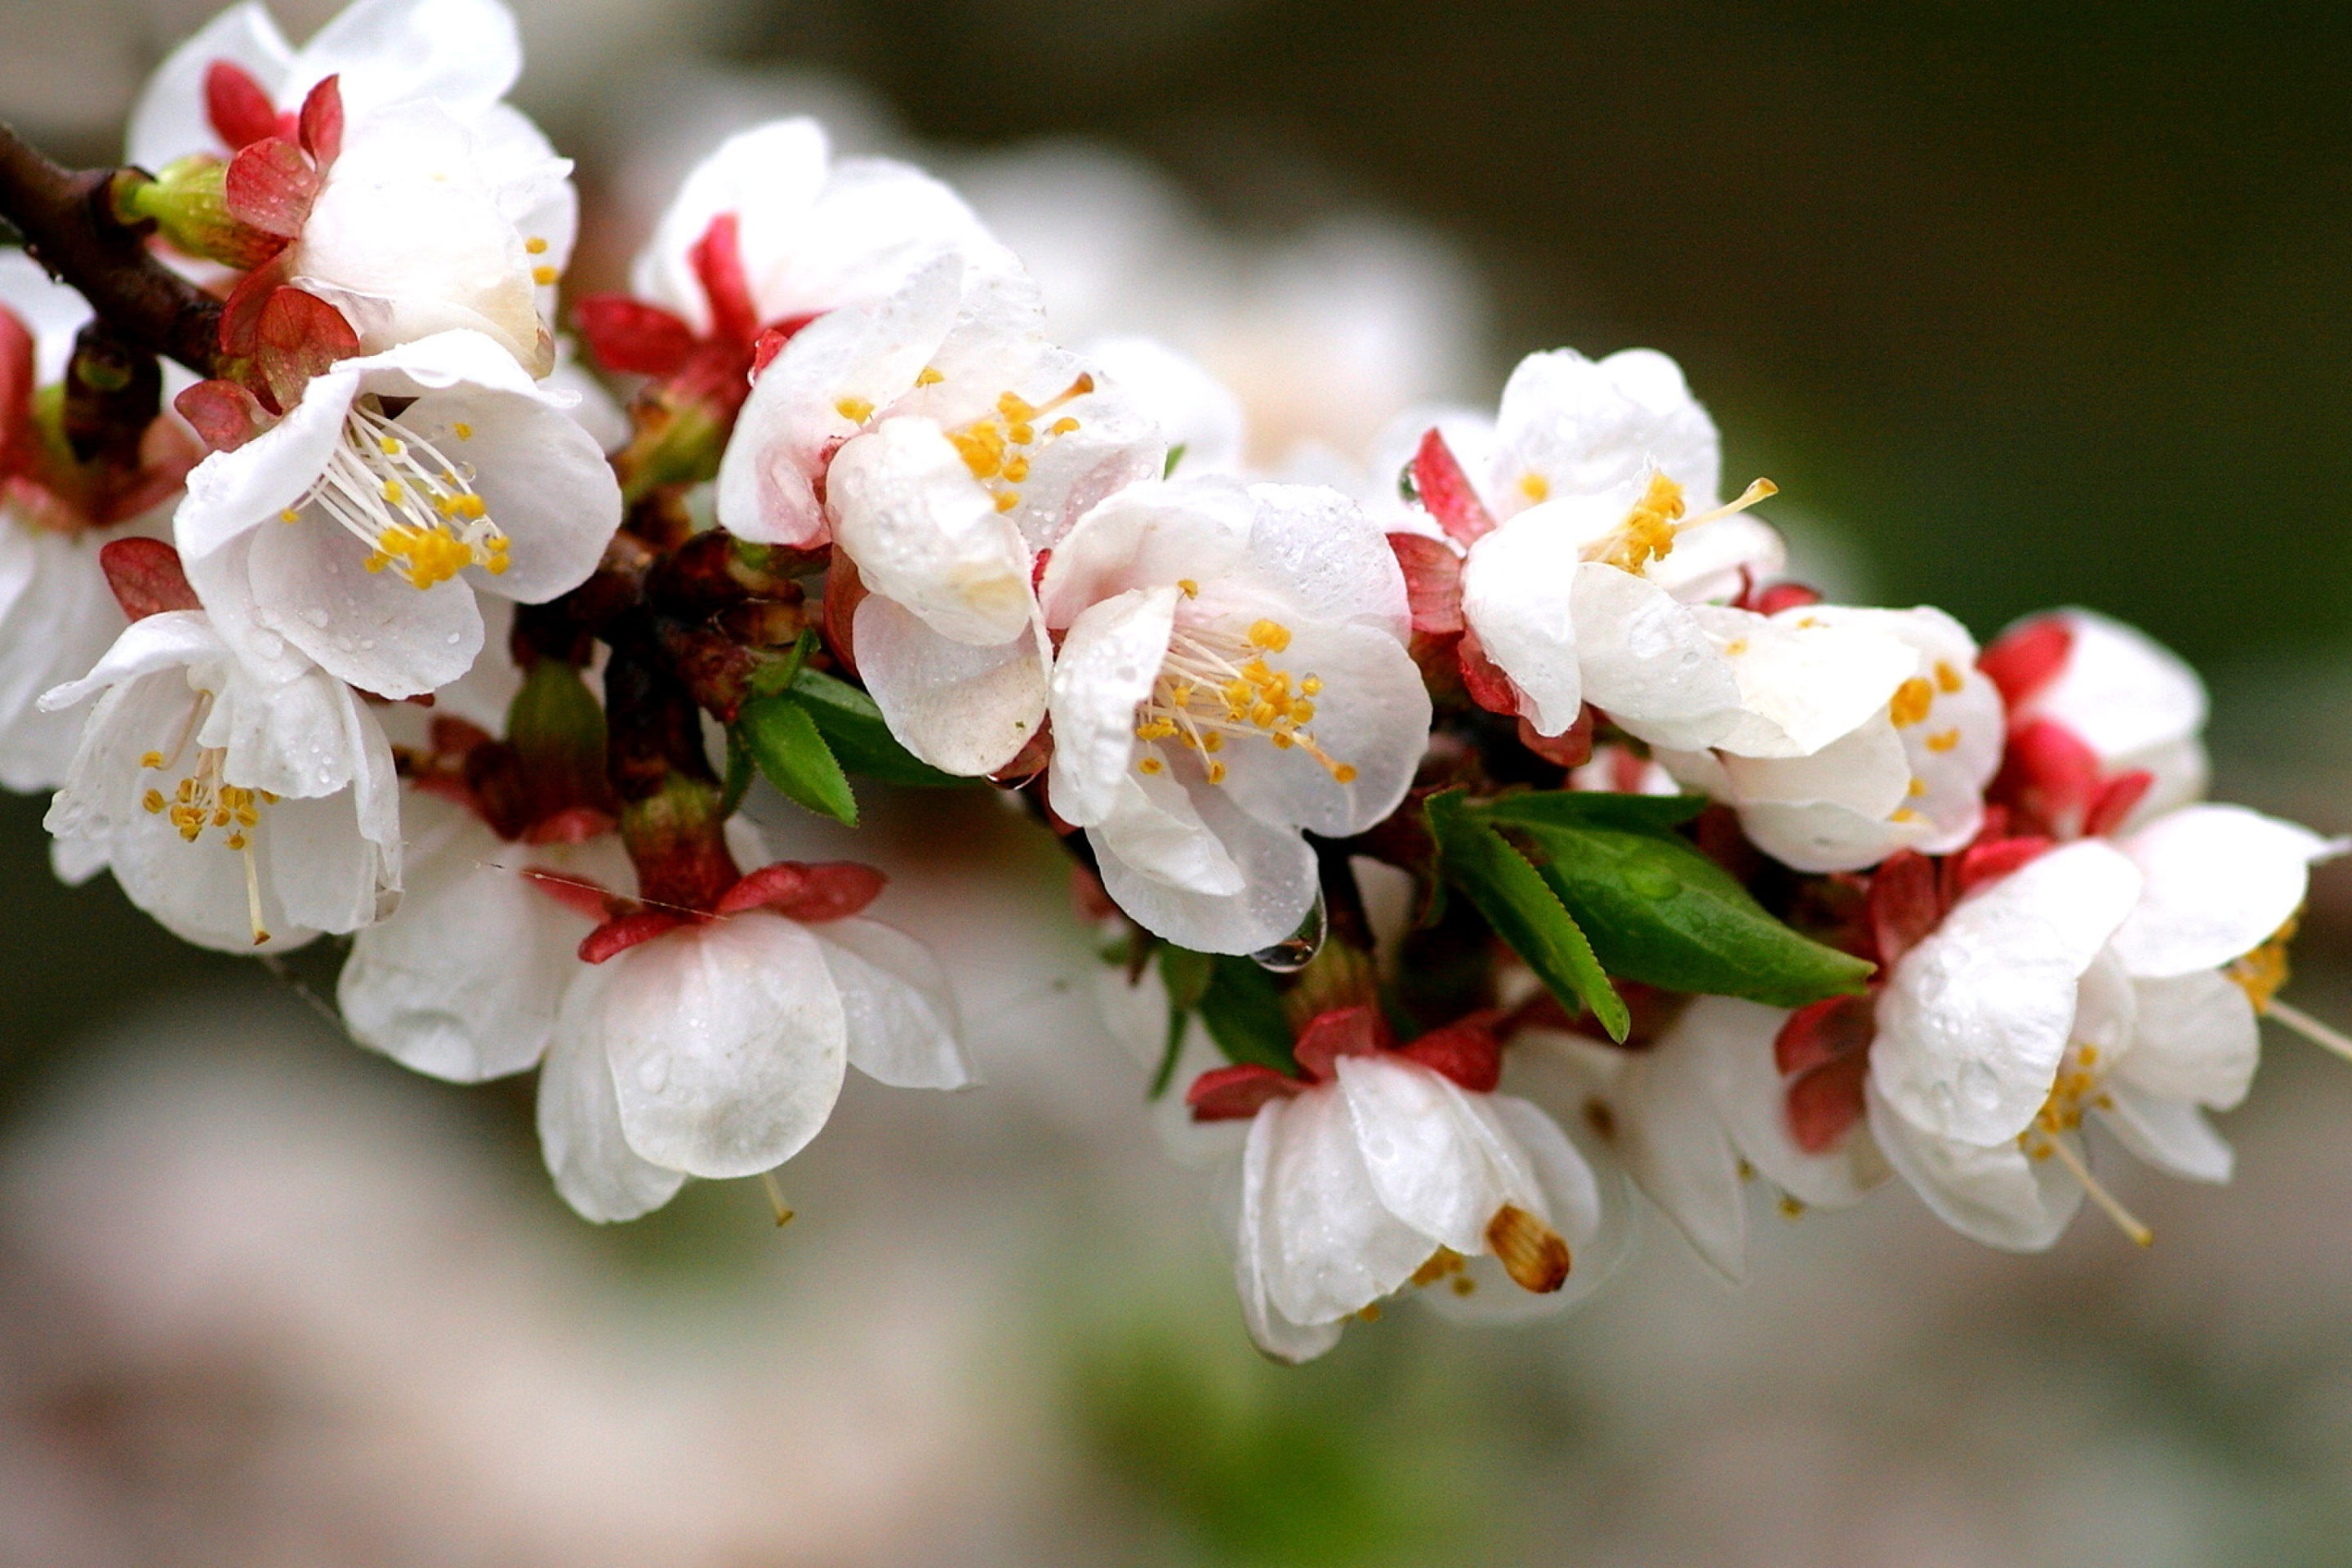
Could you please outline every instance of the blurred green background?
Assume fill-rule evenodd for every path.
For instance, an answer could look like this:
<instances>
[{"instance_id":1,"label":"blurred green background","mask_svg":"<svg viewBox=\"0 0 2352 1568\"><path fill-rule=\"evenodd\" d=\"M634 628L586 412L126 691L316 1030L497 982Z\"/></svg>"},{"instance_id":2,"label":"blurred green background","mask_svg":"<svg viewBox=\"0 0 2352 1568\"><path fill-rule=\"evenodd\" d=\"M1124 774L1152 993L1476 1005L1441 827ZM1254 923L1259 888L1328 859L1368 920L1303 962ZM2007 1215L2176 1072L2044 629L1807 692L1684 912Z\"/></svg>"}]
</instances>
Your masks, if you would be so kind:
<instances>
[{"instance_id":1,"label":"blurred green background","mask_svg":"<svg viewBox=\"0 0 2352 1568\"><path fill-rule=\"evenodd\" d=\"M47 876L37 801L0 802L0 1053L7 1140L0 1184L0 1562L1106 1563L2334 1563L2352 1559L2352 1077L2286 1042L2231 1131L2244 1167L2225 1193L2124 1181L2162 1238L2144 1258L2084 1221L2048 1259L2001 1258L1945 1235L1899 1190L1851 1215L1760 1228L1757 1282L1727 1294L1653 1225L1640 1266L1586 1313L1522 1334L1463 1334L1402 1310L1298 1373L1249 1354L1195 1194L1171 1179L1136 1117L1136 1077L1087 1021L1085 952L1037 847L985 817L884 826L919 856L950 832L979 847L910 885L908 922L950 945L994 1087L945 1104L854 1092L793 1184L803 1217L778 1237L755 1187L708 1185L633 1228L589 1233L547 1195L530 1140L528 1086L465 1092L415 1081L338 1043L278 979L177 945L100 885L67 891ZM2352 469L2352 123L2346 12L2305 6L1064 0L545 0L520 5L532 58L520 99L580 161L587 202L627 208L649 138L808 100L841 106L858 140L948 163L1045 137L1080 137L1148 159L1244 248L1367 215L1462 261L1474 309L1433 392L1486 403L1524 351L1655 346L1675 354L1727 432L1728 477L1769 474L1810 539L1885 603L1938 602L1986 636L2038 605L2081 602L2141 624L2213 674L2221 792L2335 831L2351 827ZM68 156L105 161L138 77L206 5L0 0L0 111ZM2339 869L2318 883L2297 998L2347 1018L2352 889ZM1024 884L982 936L956 871ZM636 235L592 232L577 278L613 285ZM297 37L332 7L278 5Z\"/></svg>"}]
</instances>

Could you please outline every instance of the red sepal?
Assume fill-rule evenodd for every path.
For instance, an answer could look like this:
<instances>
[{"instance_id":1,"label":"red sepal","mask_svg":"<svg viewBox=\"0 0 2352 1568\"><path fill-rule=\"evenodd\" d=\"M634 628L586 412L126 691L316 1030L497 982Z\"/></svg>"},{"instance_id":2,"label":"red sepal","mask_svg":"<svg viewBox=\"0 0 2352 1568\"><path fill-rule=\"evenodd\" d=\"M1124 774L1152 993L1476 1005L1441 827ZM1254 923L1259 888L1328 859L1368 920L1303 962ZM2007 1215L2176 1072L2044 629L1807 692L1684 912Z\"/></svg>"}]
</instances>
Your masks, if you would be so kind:
<instances>
[{"instance_id":1,"label":"red sepal","mask_svg":"<svg viewBox=\"0 0 2352 1568\"><path fill-rule=\"evenodd\" d=\"M1475 632L1465 631L1455 652L1465 688L1473 701L1485 710L1514 718L1518 714L1518 690L1507 675L1486 656Z\"/></svg>"},{"instance_id":2,"label":"red sepal","mask_svg":"<svg viewBox=\"0 0 2352 1568\"><path fill-rule=\"evenodd\" d=\"M268 93L252 76L229 59L216 59L208 66L203 86L208 121L217 137L234 153L253 142L279 135L279 117Z\"/></svg>"},{"instance_id":3,"label":"red sepal","mask_svg":"<svg viewBox=\"0 0 2352 1568\"><path fill-rule=\"evenodd\" d=\"M1252 1119L1267 1102L1300 1094L1307 1086L1263 1066L1244 1063L1205 1070L1187 1090L1185 1100L1195 1121L1205 1122Z\"/></svg>"},{"instance_id":4,"label":"red sepal","mask_svg":"<svg viewBox=\"0 0 2352 1568\"><path fill-rule=\"evenodd\" d=\"M1367 1005L1328 1010L1316 1016L1299 1034L1293 1053L1308 1079L1318 1084L1334 1079L1337 1060L1341 1056L1367 1056L1376 1054L1387 1042L1387 1030L1377 1009Z\"/></svg>"},{"instance_id":5,"label":"red sepal","mask_svg":"<svg viewBox=\"0 0 2352 1568\"><path fill-rule=\"evenodd\" d=\"M1456 542L1467 546L1497 526L1439 430L1433 426L1424 435L1411 464L1414 486L1421 504Z\"/></svg>"},{"instance_id":6,"label":"red sepal","mask_svg":"<svg viewBox=\"0 0 2352 1568\"><path fill-rule=\"evenodd\" d=\"M330 75L316 84L307 96L299 114L298 133L301 147L310 154L321 174L340 155L344 126L344 110L340 95L339 76Z\"/></svg>"},{"instance_id":7,"label":"red sepal","mask_svg":"<svg viewBox=\"0 0 2352 1568\"><path fill-rule=\"evenodd\" d=\"M1812 605L1822 602L1823 595L1806 584L1784 581L1763 588L1751 595L1748 607L1762 615L1770 616L1787 609Z\"/></svg>"},{"instance_id":8,"label":"red sepal","mask_svg":"<svg viewBox=\"0 0 2352 1568\"><path fill-rule=\"evenodd\" d=\"M201 382L184 389L174 399L174 408L194 427L208 448L220 451L234 450L258 436L272 419L251 392L236 382L216 379Z\"/></svg>"},{"instance_id":9,"label":"red sepal","mask_svg":"<svg viewBox=\"0 0 2352 1568\"><path fill-rule=\"evenodd\" d=\"M141 537L127 537L110 542L100 550L100 563L111 591L129 619L135 622L160 612L196 610L202 605L187 580L177 550L163 541Z\"/></svg>"},{"instance_id":10,"label":"red sepal","mask_svg":"<svg viewBox=\"0 0 2352 1568\"><path fill-rule=\"evenodd\" d=\"M0 307L0 476L16 472L30 465L34 453L32 406L37 389L36 337L16 315Z\"/></svg>"},{"instance_id":11,"label":"red sepal","mask_svg":"<svg viewBox=\"0 0 2352 1568\"><path fill-rule=\"evenodd\" d=\"M1465 630L1460 604L1462 557L1444 542L1416 532L1391 532L1386 537L1402 570L1408 594L1412 630L1443 636Z\"/></svg>"},{"instance_id":12,"label":"red sepal","mask_svg":"<svg viewBox=\"0 0 2352 1568\"><path fill-rule=\"evenodd\" d=\"M1947 861L1947 866L1958 868L1953 873L1953 901L1981 886L2006 877L2055 847L2052 838L2029 836L1992 839L1980 839Z\"/></svg>"},{"instance_id":13,"label":"red sepal","mask_svg":"<svg viewBox=\"0 0 2352 1568\"><path fill-rule=\"evenodd\" d=\"M297 288L278 288L262 307L256 336L255 365L280 409L290 409L299 403L310 378L330 369L338 361L359 353L358 335L340 311L322 299Z\"/></svg>"},{"instance_id":14,"label":"red sepal","mask_svg":"<svg viewBox=\"0 0 2352 1568\"><path fill-rule=\"evenodd\" d=\"M2073 629L2061 616L2050 616L2030 620L2000 637L1979 655L1978 668L1995 683L2011 711L2036 696L2061 673L2072 653Z\"/></svg>"},{"instance_id":15,"label":"red sepal","mask_svg":"<svg viewBox=\"0 0 2352 1568\"><path fill-rule=\"evenodd\" d=\"M833 552L824 584L822 612L824 639L833 655L847 674L856 675L853 632L855 612L868 594L853 562L838 549Z\"/></svg>"},{"instance_id":16,"label":"red sepal","mask_svg":"<svg viewBox=\"0 0 2352 1568\"><path fill-rule=\"evenodd\" d=\"M1940 898L1935 864L1915 851L1904 849L1888 858L1872 877L1867 898L1867 914L1877 963L1890 970L1908 951L1935 929L1945 912Z\"/></svg>"},{"instance_id":17,"label":"red sepal","mask_svg":"<svg viewBox=\"0 0 2352 1568\"><path fill-rule=\"evenodd\" d=\"M246 274L225 299L218 339L224 354L235 359L248 359L257 351L260 316L273 292L289 283L291 276L290 258L285 251Z\"/></svg>"},{"instance_id":18,"label":"red sepal","mask_svg":"<svg viewBox=\"0 0 2352 1568\"><path fill-rule=\"evenodd\" d=\"M232 216L252 227L289 241L299 235L323 181L317 165L294 140L274 136L247 144L229 163L225 178L225 201Z\"/></svg>"},{"instance_id":19,"label":"red sepal","mask_svg":"<svg viewBox=\"0 0 2352 1568\"><path fill-rule=\"evenodd\" d=\"M1402 1048L1401 1054L1446 1077L1466 1090L1481 1093L1492 1092L1498 1085L1501 1068L1500 1043L1494 1028L1505 1015L1498 1009L1472 1014L1453 1024L1424 1034Z\"/></svg>"},{"instance_id":20,"label":"red sepal","mask_svg":"<svg viewBox=\"0 0 2352 1568\"><path fill-rule=\"evenodd\" d=\"M685 922L680 915L664 910L640 910L610 918L582 940L576 954L583 962L594 964L603 963L633 947L664 934Z\"/></svg>"},{"instance_id":21,"label":"red sepal","mask_svg":"<svg viewBox=\"0 0 2352 1568\"><path fill-rule=\"evenodd\" d=\"M761 326L740 254L739 216L732 211L718 214L688 251L688 259L701 285L711 314L711 337L749 346L759 335Z\"/></svg>"},{"instance_id":22,"label":"red sepal","mask_svg":"<svg viewBox=\"0 0 2352 1568\"><path fill-rule=\"evenodd\" d=\"M667 310L620 294L599 294L579 299L573 309L573 321L600 365L611 372L667 377L682 368L697 345L690 324Z\"/></svg>"},{"instance_id":23,"label":"red sepal","mask_svg":"<svg viewBox=\"0 0 2352 1568\"><path fill-rule=\"evenodd\" d=\"M2147 770L2133 770L2108 779L2084 817L2083 831L2086 837L2105 837L2116 831L2146 795L2155 781L2153 773Z\"/></svg>"},{"instance_id":24,"label":"red sepal","mask_svg":"<svg viewBox=\"0 0 2352 1568\"><path fill-rule=\"evenodd\" d=\"M1864 1056L1875 1034L1874 998L1870 995L1843 995L1824 999L1792 1011L1774 1038L1773 1050L1776 1068L1783 1076L1808 1071L1833 1062Z\"/></svg>"},{"instance_id":25,"label":"red sepal","mask_svg":"<svg viewBox=\"0 0 2352 1568\"><path fill-rule=\"evenodd\" d=\"M1822 1066L1796 1079L1787 1089L1784 1100L1790 1131L1801 1149L1811 1154L1827 1153L1864 1114L1864 1085L1868 1068L1868 1057L1858 1054Z\"/></svg>"},{"instance_id":26,"label":"red sepal","mask_svg":"<svg viewBox=\"0 0 2352 1568\"><path fill-rule=\"evenodd\" d=\"M765 908L802 923L818 923L856 915L880 895L887 879L877 868L856 862L777 862L747 874L716 901L713 911L723 916Z\"/></svg>"},{"instance_id":27,"label":"red sepal","mask_svg":"<svg viewBox=\"0 0 2352 1568\"><path fill-rule=\"evenodd\" d=\"M1580 708L1576 721L1559 735L1548 737L1538 733L1526 717L1519 718L1517 728L1520 743L1533 753L1566 770L1583 766L1592 756L1595 710L1588 704Z\"/></svg>"}]
</instances>

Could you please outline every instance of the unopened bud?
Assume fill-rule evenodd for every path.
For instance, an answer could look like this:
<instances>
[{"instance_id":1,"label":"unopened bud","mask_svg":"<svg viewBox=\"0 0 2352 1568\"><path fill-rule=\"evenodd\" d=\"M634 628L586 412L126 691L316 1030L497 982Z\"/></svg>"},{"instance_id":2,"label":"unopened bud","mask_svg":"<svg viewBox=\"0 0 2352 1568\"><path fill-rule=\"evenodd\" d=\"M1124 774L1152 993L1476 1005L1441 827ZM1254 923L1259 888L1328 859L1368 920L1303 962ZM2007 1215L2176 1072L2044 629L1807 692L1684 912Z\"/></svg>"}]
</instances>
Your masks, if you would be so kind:
<instances>
[{"instance_id":1,"label":"unopened bud","mask_svg":"<svg viewBox=\"0 0 2352 1568\"><path fill-rule=\"evenodd\" d=\"M605 775L607 730L604 710L587 688L576 668L559 659L541 659L531 666L509 710L508 737L520 763L534 821L575 807L611 808L611 794Z\"/></svg>"},{"instance_id":2,"label":"unopened bud","mask_svg":"<svg viewBox=\"0 0 2352 1568\"><path fill-rule=\"evenodd\" d=\"M247 270L261 266L284 247L285 240L244 223L231 214L225 195L226 164L215 157L200 154L175 160L151 179L128 171L117 179L113 194L117 213L127 221L152 220L170 245L189 256Z\"/></svg>"}]
</instances>

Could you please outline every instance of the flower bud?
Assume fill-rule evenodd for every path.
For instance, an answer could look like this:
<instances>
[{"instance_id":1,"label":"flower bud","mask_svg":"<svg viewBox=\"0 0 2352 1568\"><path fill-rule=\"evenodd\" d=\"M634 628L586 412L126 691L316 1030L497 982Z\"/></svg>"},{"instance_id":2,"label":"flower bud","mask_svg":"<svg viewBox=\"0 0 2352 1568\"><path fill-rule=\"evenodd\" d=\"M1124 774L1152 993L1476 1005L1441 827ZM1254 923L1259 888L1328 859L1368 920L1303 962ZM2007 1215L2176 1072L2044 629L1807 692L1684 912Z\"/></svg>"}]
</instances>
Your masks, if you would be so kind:
<instances>
[{"instance_id":1,"label":"flower bud","mask_svg":"<svg viewBox=\"0 0 2352 1568\"><path fill-rule=\"evenodd\" d=\"M247 271L264 264L284 247L285 240L246 224L230 213L225 192L226 163L205 153L176 159L150 179L129 170L118 177L113 195L117 212L126 222L152 221L173 247L187 255Z\"/></svg>"}]
</instances>

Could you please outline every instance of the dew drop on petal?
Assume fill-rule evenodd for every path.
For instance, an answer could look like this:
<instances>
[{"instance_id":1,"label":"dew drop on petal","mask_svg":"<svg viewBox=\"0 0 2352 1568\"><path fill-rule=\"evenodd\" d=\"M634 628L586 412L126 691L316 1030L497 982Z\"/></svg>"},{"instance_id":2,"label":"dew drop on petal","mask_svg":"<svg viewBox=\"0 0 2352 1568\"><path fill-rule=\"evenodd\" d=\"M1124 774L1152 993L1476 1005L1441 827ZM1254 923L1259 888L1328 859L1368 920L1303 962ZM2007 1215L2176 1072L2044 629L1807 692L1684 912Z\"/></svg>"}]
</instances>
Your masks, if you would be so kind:
<instances>
[{"instance_id":1,"label":"dew drop on petal","mask_svg":"<svg viewBox=\"0 0 2352 1568\"><path fill-rule=\"evenodd\" d=\"M641 1089L647 1093L658 1093L665 1088L668 1078L668 1061L667 1053L657 1053L648 1057L638 1064L636 1076Z\"/></svg>"},{"instance_id":2,"label":"dew drop on petal","mask_svg":"<svg viewBox=\"0 0 2352 1568\"><path fill-rule=\"evenodd\" d=\"M1319 887L1312 907L1297 929L1283 941L1249 955L1260 967L1277 973L1295 973L1306 967L1321 950L1327 932L1326 907Z\"/></svg>"}]
</instances>

